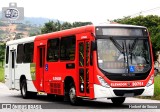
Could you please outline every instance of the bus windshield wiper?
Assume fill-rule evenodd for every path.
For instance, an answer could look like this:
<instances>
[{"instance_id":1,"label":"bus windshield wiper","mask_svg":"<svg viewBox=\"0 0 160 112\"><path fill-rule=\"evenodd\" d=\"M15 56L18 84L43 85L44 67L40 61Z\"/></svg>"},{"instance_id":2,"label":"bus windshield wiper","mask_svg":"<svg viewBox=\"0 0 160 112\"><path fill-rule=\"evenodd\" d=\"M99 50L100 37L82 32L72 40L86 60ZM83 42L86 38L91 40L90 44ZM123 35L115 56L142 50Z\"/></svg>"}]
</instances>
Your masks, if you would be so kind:
<instances>
[{"instance_id":1,"label":"bus windshield wiper","mask_svg":"<svg viewBox=\"0 0 160 112\"><path fill-rule=\"evenodd\" d=\"M110 38L110 39L115 46L123 55L124 61L124 66L126 61L125 46L123 42L122 43L122 47L120 46L118 42L111 37Z\"/></svg>"},{"instance_id":2,"label":"bus windshield wiper","mask_svg":"<svg viewBox=\"0 0 160 112\"><path fill-rule=\"evenodd\" d=\"M129 54L132 54L132 52L136 45L138 41L138 38L136 38L130 48L130 43L129 46Z\"/></svg>"},{"instance_id":3,"label":"bus windshield wiper","mask_svg":"<svg viewBox=\"0 0 160 112\"><path fill-rule=\"evenodd\" d=\"M132 65L132 54L134 53L132 53L138 41L138 38L136 38L130 48L130 43L129 46L129 51L131 62Z\"/></svg>"},{"instance_id":4,"label":"bus windshield wiper","mask_svg":"<svg viewBox=\"0 0 160 112\"><path fill-rule=\"evenodd\" d=\"M124 49L120 46L118 42L111 37L110 38L110 39L112 42L121 53L124 53Z\"/></svg>"}]
</instances>

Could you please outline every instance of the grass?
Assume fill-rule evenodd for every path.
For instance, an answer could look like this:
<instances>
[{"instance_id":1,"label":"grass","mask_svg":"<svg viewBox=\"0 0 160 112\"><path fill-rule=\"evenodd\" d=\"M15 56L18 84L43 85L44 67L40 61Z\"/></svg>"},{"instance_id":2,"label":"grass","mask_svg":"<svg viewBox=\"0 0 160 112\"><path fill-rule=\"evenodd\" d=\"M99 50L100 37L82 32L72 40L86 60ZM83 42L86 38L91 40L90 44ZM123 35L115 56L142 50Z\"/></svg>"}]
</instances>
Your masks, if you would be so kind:
<instances>
[{"instance_id":1,"label":"grass","mask_svg":"<svg viewBox=\"0 0 160 112\"><path fill-rule=\"evenodd\" d=\"M158 74L158 75L154 77L154 96L138 96L137 98L147 99L160 100L160 74Z\"/></svg>"},{"instance_id":2,"label":"grass","mask_svg":"<svg viewBox=\"0 0 160 112\"><path fill-rule=\"evenodd\" d=\"M160 75L157 75L154 80L154 95L155 96L151 97L151 99L160 100Z\"/></svg>"},{"instance_id":3,"label":"grass","mask_svg":"<svg viewBox=\"0 0 160 112\"><path fill-rule=\"evenodd\" d=\"M0 82L4 82L4 68L2 67L0 67Z\"/></svg>"},{"instance_id":4,"label":"grass","mask_svg":"<svg viewBox=\"0 0 160 112\"><path fill-rule=\"evenodd\" d=\"M0 82L4 82L4 69L2 65L2 62L0 62Z\"/></svg>"}]
</instances>

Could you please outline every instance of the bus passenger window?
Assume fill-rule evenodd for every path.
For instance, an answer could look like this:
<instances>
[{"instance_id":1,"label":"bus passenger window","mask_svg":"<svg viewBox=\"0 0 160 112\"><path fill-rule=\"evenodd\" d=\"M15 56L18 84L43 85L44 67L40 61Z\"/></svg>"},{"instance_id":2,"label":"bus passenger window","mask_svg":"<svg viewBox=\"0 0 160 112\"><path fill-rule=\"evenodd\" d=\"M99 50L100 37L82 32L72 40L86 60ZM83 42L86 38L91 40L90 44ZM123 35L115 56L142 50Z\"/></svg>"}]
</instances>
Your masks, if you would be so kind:
<instances>
[{"instance_id":1,"label":"bus passenger window","mask_svg":"<svg viewBox=\"0 0 160 112\"><path fill-rule=\"evenodd\" d=\"M9 46L7 46L6 49L6 64L8 64L9 56Z\"/></svg>"},{"instance_id":2,"label":"bus passenger window","mask_svg":"<svg viewBox=\"0 0 160 112\"><path fill-rule=\"evenodd\" d=\"M60 54L60 59L63 60L68 60L73 61L75 58L75 49L76 41L75 36L70 36L68 37L63 37L61 40L61 45L60 49L61 47Z\"/></svg>"},{"instance_id":3,"label":"bus passenger window","mask_svg":"<svg viewBox=\"0 0 160 112\"><path fill-rule=\"evenodd\" d=\"M33 61L33 56L34 46L33 41L32 43L28 43L24 44L24 58L23 62L26 63L32 63Z\"/></svg>"},{"instance_id":4,"label":"bus passenger window","mask_svg":"<svg viewBox=\"0 0 160 112\"><path fill-rule=\"evenodd\" d=\"M53 62L58 61L59 57L59 38L55 38L57 39L52 39L48 40L47 47L48 45L47 50L47 61L49 62Z\"/></svg>"},{"instance_id":5,"label":"bus passenger window","mask_svg":"<svg viewBox=\"0 0 160 112\"><path fill-rule=\"evenodd\" d=\"M16 52L12 52L12 69L16 68L15 67L15 54L14 53Z\"/></svg>"},{"instance_id":6,"label":"bus passenger window","mask_svg":"<svg viewBox=\"0 0 160 112\"><path fill-rule=\"evenodd\" d=\"M17 60L16 58L17 63L22 63L23 61L24 55L24 51L23 44L18 44L17 51Z\"/></svg>"}]
</instances>

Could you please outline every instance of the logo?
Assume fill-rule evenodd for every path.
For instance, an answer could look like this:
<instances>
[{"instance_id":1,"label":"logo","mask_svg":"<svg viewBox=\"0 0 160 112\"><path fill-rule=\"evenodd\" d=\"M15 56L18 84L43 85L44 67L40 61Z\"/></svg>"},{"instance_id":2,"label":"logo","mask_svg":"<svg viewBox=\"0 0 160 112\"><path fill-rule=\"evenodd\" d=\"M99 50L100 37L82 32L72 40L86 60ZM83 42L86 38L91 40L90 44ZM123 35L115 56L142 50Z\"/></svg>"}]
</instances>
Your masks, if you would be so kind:
<instances>
[{"instance_id":1,"label":"logo","mask_svg":"<svg viewBox=\"0 0 160 112\"><path fill-rule=\"evenodd\" d=\"M2 104L2 109L11 109L11 104Z\"/></svg>"},{"instance_id":2,"label":"logo","mask_svg":"<svg viewBox=\"0 0 160 112\"><path fill-rule=\"evenodd\" d=\"M24 18L24 8L22 7L17 7L17 3L9 3L9 7L3 7L2 10L2 21L7 21L12 23L16 23L22 21Z\"/></svg>"},{"instance_id":3,"label":"logo","mask_svg":"<svg viewBox=\"0 0 160 112\"><path fill-rule=\"evenodd\" d=\"M133 66L129 66L129 68L130 72L134 72L135 71L135 67Z\"/></svg>"},{"instance_id":4,"label":"logo","mask_svg":"<svg viewBox=\"0 0 160 112\"><path fill-rule=\"evenodd\" d=\"M117 86L122 87L128 86L127 85L127 83L125 82L116 82L118 83L114 82L116 83L111 83L111 86L114 87L119 87Z\"/></svg>"},{"instance_id":5,"label":"logo","mask_svg":"<svg viewBox=\"0 0 160 112\"><path fill-rule=\"evenodd\" d=\"M19 11L16 9L14 9L10 8L12 9L7 9L5 12L5 17L11 20L16 20L19 16Z\"/></svg>"},{"instance_id":6,"label":"logo","mask_svg":"<svg viewBox=\"0 0 160 112\"><path fill-rule=\"evenodd\" d=\"M134 76L136 75L132 73L125 73L127 74L122 74L122 76L127 76L125 77L129 76L131 77Z\"/></svg>"},{"instance_id":7,"label":"logo","mask_svg":"<svg viewBox=\"0 0 160 112\"><path fill-rule=\"evenodd\" d=\"M10 109L36 109L37 110L37 109L42 109L42 105L37 103L36 105L35 103L27 103L25 104L25 103L11 103L11 104L1 104L2 105L2 108L0 108L0 109L5 109L6 110L6 109L9 109L10 110ZM1 106L0 107L1 107Z\"/></svg>"},{"instance_id":8,"label":"logo","mask_svg":"<svg viewBox=\"0 0 160 112\"><path fill-rule=\"evenodd\" d=\"M131 86L131 82L129 82L128 81L127 86Z\"/></svg>"}]
</instances>

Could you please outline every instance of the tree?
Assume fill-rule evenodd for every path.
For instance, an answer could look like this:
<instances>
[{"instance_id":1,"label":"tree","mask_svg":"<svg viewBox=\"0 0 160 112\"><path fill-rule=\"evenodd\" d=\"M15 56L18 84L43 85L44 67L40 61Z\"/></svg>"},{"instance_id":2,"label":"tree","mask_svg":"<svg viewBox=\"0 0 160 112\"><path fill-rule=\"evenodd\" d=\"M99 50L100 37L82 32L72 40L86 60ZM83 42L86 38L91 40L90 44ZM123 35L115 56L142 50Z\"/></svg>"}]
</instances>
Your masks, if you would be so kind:
<instances>
[{"instance_id":1,"label":"tree","mask_svg":"<svg viewBox=\"0 0 160 112\"><path fill-rule=\"evenodd\" d=\"M61 30L69 29L72 28L72 24L68 22L64 22L61 26Z\"/></svg>"},{"instance_id":2,"label":"tree","mask_svg":"<svg viewBox=\"0 0 160 112\"><path fill-rule=\"evenodd\" d=\"M42 27L41 32L42 34L47 33L58 31L72 28L83 26L93 24L90 22L73 22L75 23L63 22L62 25L59 21L59 19L57 22L49 21L48 23L44 23L46 24Z\"/></svg>"},{"instance_id":3,"label":"tree","mask_svg":"<svg viewBox=\"0 0 160 112\"><path fill-rule=\"evenodd\" d=\"M0 58L0 62L2 62L2 66L3 68L3 63L5 56L5 44L4 43L0 43L0 55L1 53Z\"/></svg>"},{"instance_id":4,"label":"tree","mask_svg":"<svg viewBox=\"0 0 160 112\"><path fill-rule=\"evenodd\" d=\"M78 27L87 25L91 25L93 23L91 22L73 22L72 26L74 27Z\"/></svg>"},{"instance_id":5,"label":"tree","mask_svg":"<svg viewBox=\"0 0 160 112\"><path fill-rule=\"evenodd\" d=\"M57 22L50 21L48 23L44 23L46 24L42 27L41 32L42 34L47 33L58 31L59 31L61 26L59 25L61 25L58 20Z\"/></svg>"},{"instance_id":6,"label":"tree","mask_svg":"<svg viewBox=\"0 0 160 112\"><path fill-rule=\"evenodd\" d=\"M154 58L154 60L157 60L157 55L156 55L159 50L160 52L160 38L159 40L160 36L160 17L156 15L149 15L147 16L138 16L133 18L129 17L125 17L121 19L115 19L114 22L115 22L123 24L127 24L138 25L147 27L150 33L152 43Z\"/></svg>"}]
</instances>

